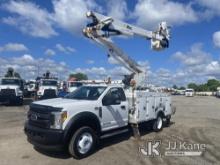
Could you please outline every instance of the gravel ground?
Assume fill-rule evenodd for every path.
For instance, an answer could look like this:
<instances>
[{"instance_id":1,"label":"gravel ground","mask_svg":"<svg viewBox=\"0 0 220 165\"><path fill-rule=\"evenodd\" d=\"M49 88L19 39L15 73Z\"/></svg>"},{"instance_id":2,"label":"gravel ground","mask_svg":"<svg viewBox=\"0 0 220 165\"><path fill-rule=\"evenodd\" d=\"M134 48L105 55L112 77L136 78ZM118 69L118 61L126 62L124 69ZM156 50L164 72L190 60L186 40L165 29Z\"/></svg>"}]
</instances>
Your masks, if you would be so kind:
<instances>
[{"instance_id":1,"label":"gravel ground","mask_svg":"<svg viewBox=\"0 0 220 165\"><path fill-rule=\"evenodd\" d=\"M220 99L212 97L193 97L193 98L181 96L175 96L173 99L173 104L177 107L177 112L173 118L170 127L164 128L161 132L157 133L148 130L144 132L143 125L141 129L141 139L137 140L129 134L125 134L113 137L102 141L99 150L89 157L81 160L76 160L72 158L65 152L47 152L34 149L32 145L27 142L26 137L23 132L23 126L26 116L27 106L20 107L14 106L0 106L0 165L43 165L64 165L81 164L85 165L88 164L92 165L103 164L125 165L141 164L145 165L158 164L164 164L193 165L220 164ZM164 156L163 153L169 142L186 142L186 144L205 144L206 148L201 156ZM158 157L149 157L145 156L139 152L139 147L144 147L149 140L160 140L161 144L160 149L162 156Z\"/></svg>"}]
</instances>

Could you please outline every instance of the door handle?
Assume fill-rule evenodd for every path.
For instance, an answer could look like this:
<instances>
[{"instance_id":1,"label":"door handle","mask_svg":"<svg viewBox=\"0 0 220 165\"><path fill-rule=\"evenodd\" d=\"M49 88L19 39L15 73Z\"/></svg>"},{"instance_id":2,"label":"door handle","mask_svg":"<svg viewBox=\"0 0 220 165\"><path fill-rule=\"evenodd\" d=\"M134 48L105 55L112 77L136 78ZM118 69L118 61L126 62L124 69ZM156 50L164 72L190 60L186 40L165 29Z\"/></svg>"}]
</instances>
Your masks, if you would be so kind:
<instances>
[{"instance_id":1,"label":"door handle","mask_svg":"<svg viewBox=\"0 0 220 165\"><path fill-rule=\"evenodd\" d=\"M125 110L127 108L125 106L121 106L121 109Z\"/></svg>"}]
</instances>

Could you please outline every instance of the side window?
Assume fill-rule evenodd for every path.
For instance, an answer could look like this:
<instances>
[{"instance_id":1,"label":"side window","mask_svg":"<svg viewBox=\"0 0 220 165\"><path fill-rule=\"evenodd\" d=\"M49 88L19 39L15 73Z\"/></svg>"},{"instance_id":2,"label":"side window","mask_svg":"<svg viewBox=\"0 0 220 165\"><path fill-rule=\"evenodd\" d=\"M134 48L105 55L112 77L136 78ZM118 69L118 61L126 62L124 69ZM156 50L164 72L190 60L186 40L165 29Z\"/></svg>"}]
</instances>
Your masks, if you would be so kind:
<instances>
[{"instance_id":1,"label":"side window","mask_svg":"<svg viewBox=\"0 0 220 165\"><path fill-rule=\"evenodd\" d=\"M104 98L108 99L115 98L119 98L120 101L126 101L126 97L124 92L122 88L111 88L105 96Z\"/></svg>"},{"instance_id":2,"label":"side window","mask_svg":"<svg viewBox=\"0 0 220 165\"><path fill-rule=\"evenodd\" d=\"M124 92L122 88L118 88L118 93L120 97L121 101L126 101L126 97Z\"/></svg>"}]
</instances>

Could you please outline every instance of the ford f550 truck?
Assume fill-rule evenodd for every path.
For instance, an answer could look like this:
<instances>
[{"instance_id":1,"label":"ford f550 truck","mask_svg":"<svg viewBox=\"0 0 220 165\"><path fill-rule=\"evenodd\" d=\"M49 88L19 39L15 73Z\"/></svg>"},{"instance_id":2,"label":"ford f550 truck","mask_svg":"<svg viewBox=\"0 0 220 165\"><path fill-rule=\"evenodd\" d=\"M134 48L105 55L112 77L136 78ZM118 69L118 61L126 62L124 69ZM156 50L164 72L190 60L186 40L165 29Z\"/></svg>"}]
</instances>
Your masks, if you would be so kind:
<instances>
[{"instance_id":1,"label":"ford f550 truck","mask_svg":"<svg viewBox=\"0 0 220 165\"><path fill-rule=\"evenodd\" d=\"M28 113L28 118L24 129L29 141L35 146L50 148L58 148L62 147L67 148L70 154L76 158L82 158L87 156L94 151L95 147L100 139L128 131L132 127L136 133L138 124L149 121L153 121L152 127L155 131L159 131L164 127L163 123L169 124L171 117L174 111L171 106L171 99L169 95L163 93L149 92L142 90L146 81L146 71L128 56L109 39L110 36L125 35L131 36L138 35L151 40L153 50L162 50L169 47L169 30L165 21L161 23L157 31L148 31L134 26L94 12L88 12L86 16L92 20L83 31L84 35L90 39L101 45L108 50L108 56L112 57L132 73L131 75L125 76L124 85L107 84L89 85L85 85L78 88L73 92L69 94L64 98L53 99L49 100L35 102L30 105L30 109Z\"/></svg>"},{"instance_id":2,"label":"ford f550 truck","mask_svg":"<svg viewBox=\"0 0 220 165\"><path fill-rule=\"evenodd\" d=\"M171 117L171 115L175 113L171 106L171 97L162 93L154 93L138 90L133 93L129 90L124 90L120 85L86 85L79 88L74 92L69 94L64 98L59 98L34 102L30 106L26 123L24 129L29 142L38 147L43 148L50 148L55 149L66 148L73 157L78 158L82 158L88 156L95 148L98 143L99 139L122 133L129 130L131 124L138 124L144 122L153 121L152 128L156 131L162 130L164 123L169 124Z\"/></svg>"}]
</instances>

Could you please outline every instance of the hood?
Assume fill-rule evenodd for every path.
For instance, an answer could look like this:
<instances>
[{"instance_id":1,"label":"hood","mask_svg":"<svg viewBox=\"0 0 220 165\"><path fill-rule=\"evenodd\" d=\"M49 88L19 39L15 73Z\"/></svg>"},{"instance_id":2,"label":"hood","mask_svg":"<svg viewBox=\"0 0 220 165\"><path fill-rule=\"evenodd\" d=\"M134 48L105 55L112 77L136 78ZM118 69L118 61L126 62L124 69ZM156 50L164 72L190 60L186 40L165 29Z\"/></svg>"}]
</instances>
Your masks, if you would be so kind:
<instances>
[{"instance_id":1,"label":"hood","mask_svg":"<svg viewBox=\"0 0 220 165\"><path fill-rule=\"evenodd\" d=\"M54 107L65 108L66 106L70 106L74 107L82 105L82 106L86 106L90 105L91 107L91 104L95 104L96 103L96 99L95 101L85 100L77 100L62 98L56 98L54 99L50 99L38 101L35 101L34 104L38 104L41 105Z\"/></svg>"},{"instance_id":2,"label":"hood","mask_svg":"<svg viewBox=\"0 0 220 165\"><path fill-rule=\"evenodd\" d=\"M16 89L21 87L17 85L0 85L0 89Z\"/></svg>"},{"instance_id":3,"label":"hood","mask_svg":"<svg viewBox=\"0 0 220 165\"><path fill-rule=\"evenodd\" d=\"M45 89L43 90L48 89L57 89L57 87L55 86L40 86L39 90L40 89Z\"/></svg>"}]
</instances>

